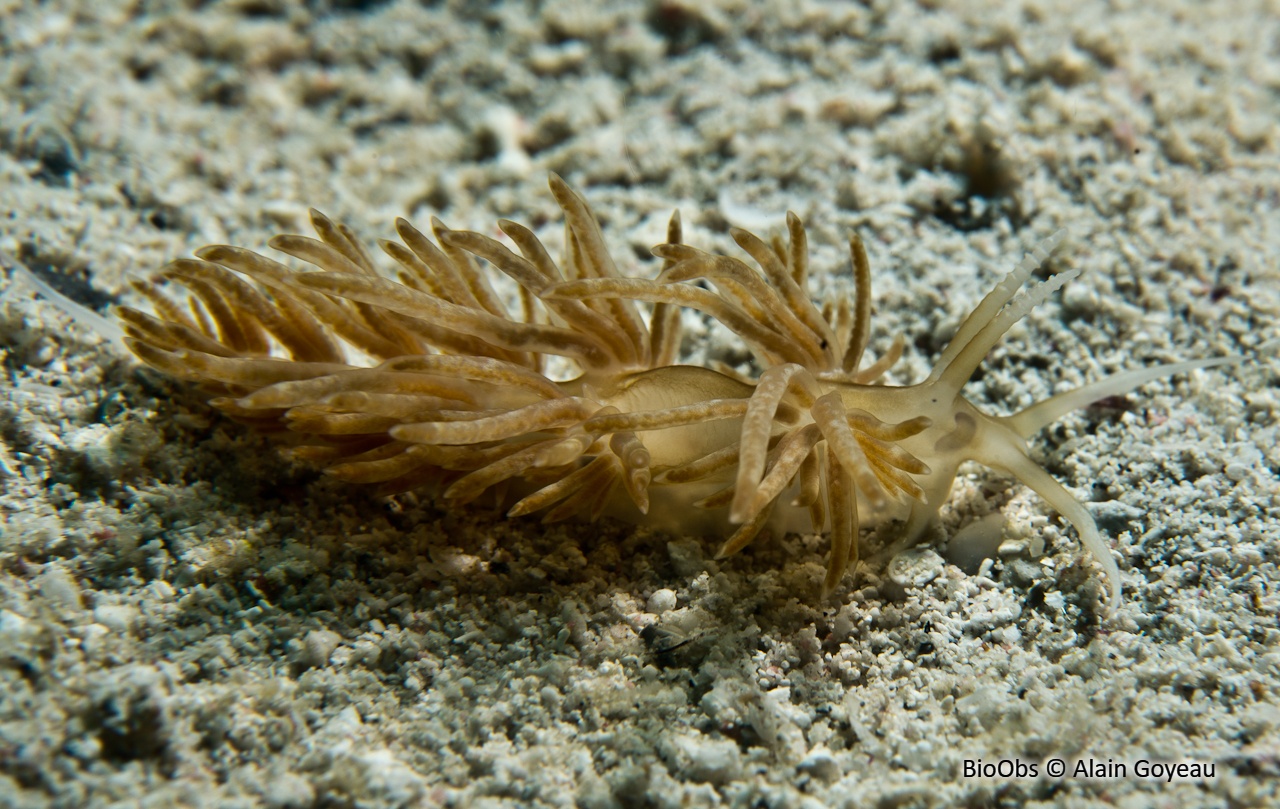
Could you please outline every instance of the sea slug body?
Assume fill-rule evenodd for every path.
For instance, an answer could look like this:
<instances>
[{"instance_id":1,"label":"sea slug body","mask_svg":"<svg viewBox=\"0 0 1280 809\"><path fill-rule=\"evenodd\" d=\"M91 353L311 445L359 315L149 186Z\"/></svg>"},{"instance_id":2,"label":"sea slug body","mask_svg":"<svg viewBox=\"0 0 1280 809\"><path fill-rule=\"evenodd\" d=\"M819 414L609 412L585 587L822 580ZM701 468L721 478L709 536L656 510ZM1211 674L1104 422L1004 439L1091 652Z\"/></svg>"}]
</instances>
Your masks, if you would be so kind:
<instances>
[{"instance_id":1,"label":"sea slug body","mask_svg":"<svg viewBox=\"0 0 1280 809\"><path fill-rule=\"evenodd\" d=\"M722 556L742 550L766 527L832 534L824 592L835 588L858 555L859 526L904 519L904 541L917 539L946 499L960 464L969 459L1010 474L1035 491L1070 522L1108 577L1110 611L1120 603L1119 570L1086 507L1029 457L1025 439L1067 412L1169 374L1220 364L1222 359L1195 360L1122 372L1002 417L985 414L963 397L960 391L1004 332L1079 271L1063 271L1019 293L1061 237L1056 233L1023 260L972 310L923 382L902 387L880 381L901 351L901 342L873 364L862 364L870 332L870 271L862 242L850 238L855 296L820 309L808 298L808 241L799 217L787 214L788 239L768 242L736 228L730 235L758 266L683 245L678 214L672 217L667 242L652 249L664 264L656 280L621 275L585 200L554 174L549 185L567 220L564 256L556 262L531 230L505 219L498 224L516 249L479 233L451 230L433 219L434 240L398 219L399 242L380 242L399 269L396 280L382 276L351 230L313 211L316 238L279 235L270 246L317 269L303 272L242 248L211 245L166 266L152 282L134 284L155 310L119 309L130 348L146 364L207 388L212 405L238 421L278 434L296 454L344 480L374 485L384 494L426 488L459 505L493 490L509 502L511 516L542 512L546 520L609 515L671 528L723 535ZM696 309L723 323L754 354L759 378L677 363L681 307ZM514 316L492 288L480 260L512 278L520 289L520 313ZM579 373L561 382L544 375L548 356L566 357ZM160 281L176 281L190 291L187 308L160 291Z\"/></svg>"}]
</instances>

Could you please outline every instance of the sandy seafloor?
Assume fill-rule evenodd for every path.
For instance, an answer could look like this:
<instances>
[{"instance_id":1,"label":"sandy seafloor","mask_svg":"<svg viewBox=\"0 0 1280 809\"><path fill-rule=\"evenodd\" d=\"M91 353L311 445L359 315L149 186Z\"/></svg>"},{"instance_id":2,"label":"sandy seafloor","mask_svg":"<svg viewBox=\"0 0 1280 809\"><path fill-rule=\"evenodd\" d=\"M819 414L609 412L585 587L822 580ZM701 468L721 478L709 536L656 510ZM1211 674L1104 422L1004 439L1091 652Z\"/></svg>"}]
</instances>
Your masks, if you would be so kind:
<instances>
[{"instance_id":1,"label":"sandy seafloor","mask_svg":"<svg viewBox=\"0 0 1280 809\"><path fill-rule=\"evenodd\" d=\"M0 807L587 807L1280 806L1280 626L1276 320L1280 307L1280 6L1273 2L620 2L28 2L0 0L0 246L90 307L140 302L127 283L208 242L263 248L272 232L301 232L314 205L371 238L390 236L396 215L490 232L499 216L529 223L558 250L561 223L544 181L552 169L584 191L625 271L651 275L666 216L679 206L690 244L734 253L727 224L776 233L788 208L809 223L815 295L848 288L847 232L857 227L868 243L876 286L873 353L906 336L897 382L920 379L958 321L1028 246L1062 226L1070 233L1053 262L1085 273L1010 332L966 391L979 406L1002 413L1115 370L1191 357L1235 355L1239 364L1174 377L1067 417L1034 439L1034 457L1090 505L1119 561L1127 598L1114 620L1104 620L1102 579L1066 524L1025 487L982 467L965 467L922 551L884 559L894 526L864 531L864 566L827 602L818 597L827 543L817 536L774 537L725 562L713 560L714 542L613 523L547 526L480 508L446 513L426 497L385 503L279 458L268 442L211 413L197 394L150 371L7 278L0 314ZM729 334L690 314L684 350L691 361L747 359ZM966 778L975 760L1069 764L1064 778ZM1214 776L1163 783L1137 774L1141 760L1211 764ZM1003 542L982 565L960 559L982 541ZM1113 764L1090 779L1073 774L1076 760Z\"/></svg>"}]
</instances>

